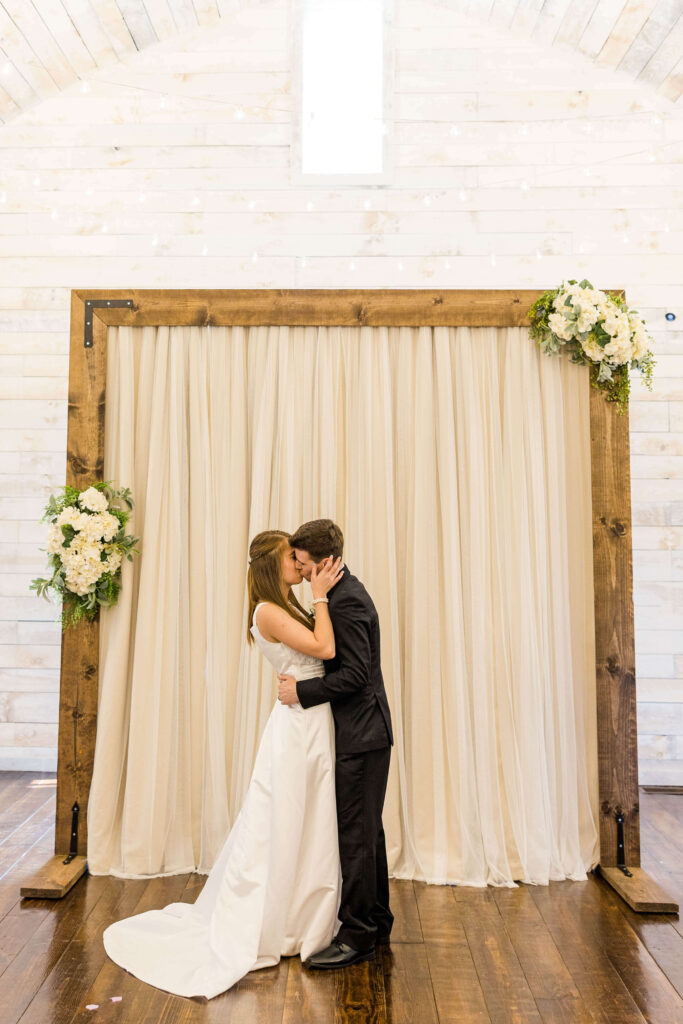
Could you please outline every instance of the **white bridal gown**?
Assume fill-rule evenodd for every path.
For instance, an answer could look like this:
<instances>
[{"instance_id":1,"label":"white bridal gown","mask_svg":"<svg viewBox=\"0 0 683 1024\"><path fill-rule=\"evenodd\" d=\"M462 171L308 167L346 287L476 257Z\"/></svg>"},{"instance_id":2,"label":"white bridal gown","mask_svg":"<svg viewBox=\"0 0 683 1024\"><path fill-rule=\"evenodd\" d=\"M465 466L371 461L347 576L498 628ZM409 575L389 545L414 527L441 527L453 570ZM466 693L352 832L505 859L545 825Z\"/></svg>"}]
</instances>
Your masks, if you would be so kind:
<instances>
[{"instance_id":1,"label":"white bridal gown","mask_svg":"<svg viewBox=\"0 0 683 1024\"><path fill-rule=\"evenodd\" d=\"M330 707L327 703L305 710L299 705L285 706L277 701L264 730L245 802L195 904L176 903L118 921L103 931L104 946L110 958L143 981L174 994L212 998L235 984L246 972L276 964L282 956L300 954L303 959L328 945L339 927L340 874L334 782L334 730ZM322 662L280 643L267 642L260 634L255 619L251 631L258 646L277 671L290 671L300 679L322 675Z\"/></svg>"}]
</instances>

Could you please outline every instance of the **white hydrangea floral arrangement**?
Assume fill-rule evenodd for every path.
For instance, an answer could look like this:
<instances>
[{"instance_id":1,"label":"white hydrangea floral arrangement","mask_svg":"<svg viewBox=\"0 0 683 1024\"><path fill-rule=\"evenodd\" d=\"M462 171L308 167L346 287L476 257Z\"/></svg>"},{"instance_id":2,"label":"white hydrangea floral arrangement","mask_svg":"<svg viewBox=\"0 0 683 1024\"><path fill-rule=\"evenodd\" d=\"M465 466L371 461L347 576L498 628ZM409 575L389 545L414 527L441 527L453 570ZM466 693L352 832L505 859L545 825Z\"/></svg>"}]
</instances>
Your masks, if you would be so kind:
<instances>
[{"instance_id":1,"label":"white hydrangea floral arrangement","mask_svg":"<svg viewBox=\"0 0 683 1024\"><path fill-rule=\"evenodd\" d=\"M41 521L49 523L46 550L52 575L48 578L35 578L29 588L47 599L51 591L62 603L62 624L65 629L84 618L94 619L100 606L111 606L117 603L121 585L121 565L124 557L132 561L138 539L124 532L134 503L129 488L113 489L110 481L96 483L82 490L67 485L58 497L51 495ZM118 507L115 502L121 502L126 508Z\"/></svg>"},{"instance_id":2,"label":"white hydrangea floral arrangement","mask_svg":"<svg viewBox=\"0 0 683 1024\"><path fill-rule=\"evenodd\" d=\"M569 280L539 297L527 314L531 320L530 334L546 354L555 354L565 347L571 352L572 361L590 366L592 384L604 393L608 401L617 403L618 412L625 413L630 393L630 370L640 370L647 387L651 390L653 370L655 363L651 349L651 339L644 321L637 311L629 309L621 295L596 290L587 279L578 282Z\"/></svg>"}]
</instances>

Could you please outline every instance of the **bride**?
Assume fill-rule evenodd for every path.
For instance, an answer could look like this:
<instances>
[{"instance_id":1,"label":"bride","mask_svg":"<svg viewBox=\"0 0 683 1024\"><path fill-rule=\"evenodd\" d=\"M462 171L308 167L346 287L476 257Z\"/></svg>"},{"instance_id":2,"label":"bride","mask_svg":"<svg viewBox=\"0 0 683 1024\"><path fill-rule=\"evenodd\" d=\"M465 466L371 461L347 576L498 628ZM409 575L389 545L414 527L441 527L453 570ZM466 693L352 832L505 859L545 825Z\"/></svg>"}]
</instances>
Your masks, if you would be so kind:
<instances>
[{"instance_id":1,"label":"bride","mask_svg":"<svg viewBox=\"0 0 683 1024\"><path fill-rule=\"evenodd\" d=\"M236 983L246 972L276 964L282 956L300 955L303 959L328 946L338 928L340 877L334 781L334 728L329 702L304 711L299 703L288 707L276 702L262 736L245 801L195 904L176 903L113 923L102 933L107 956L141 980L174 994L212 998ZM302 581L286 532L270 530L257 535L250 544L248 642L255 642L277 672L292 672L299 679L323 675L322 659L334 657L334 636L325 596L341 577L341 559L321 563L311 577L316 619L310 619L290 589Z\"/></svg>"}]
</instances>

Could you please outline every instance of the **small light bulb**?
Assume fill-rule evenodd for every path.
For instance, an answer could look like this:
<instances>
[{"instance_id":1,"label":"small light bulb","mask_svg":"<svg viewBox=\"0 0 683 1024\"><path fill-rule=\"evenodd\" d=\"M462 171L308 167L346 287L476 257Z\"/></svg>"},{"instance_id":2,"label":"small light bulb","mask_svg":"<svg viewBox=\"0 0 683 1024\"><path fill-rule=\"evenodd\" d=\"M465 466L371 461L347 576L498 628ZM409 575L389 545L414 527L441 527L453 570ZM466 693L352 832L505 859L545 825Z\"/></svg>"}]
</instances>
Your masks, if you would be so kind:
<instances>
[{"instance_id":1,"label":"small light bulb","mask_svg":"<svg viewBox=\"0 0 683 1024\"><path fill-rule=\"evenodd\" d=\"M56 221L58 218L58 213L56 209L53 209L50 214L51 220Z\"/></svg>"},{"instance_id":2,"label":"small light bulb","mask_svg":"<svg viewBox=\"0 0 683 1024\"><path fill-rule=\"evenodd\" d=\"M371 200L367 199L366 199L363 204L365 210L370 210L372 205Z\"/></svg>"},{"instance_id":3,"label":"small light bulb","mask_svg":"<svg viewBox=\"0 0 683 1024\"><path fill-rule=\"evenodd\" d=\"M159 242L159 237L158 235L154 235L151 241L151 245L154 247L158 246Z\"/></svg>"},{"instance_id":4,"label":"small light bulb","mask_svg":"<svg viewBox=\"0 0 683 1024\"><path fill-rule=\"evenodd\" d=\"M234 115L235 119L241 120L245 117L245 113L243 109L240 107L235 110L235 111Z\"/></svg>"},{"instance_id":5,"label":"small light bulb","mask_svg":"<svg viewBox=\"0 0 683 1024\"><path fill-rule=\"evenodd\" d=\"M257 252L253 252L251 258L253 263L255 263L259 260L259 256Z\"/></svg>"},{"instance_id":6,"label":"small light bulb","mask_svg":"<svg viewBox=\"0 0 683 1024\"><path fill-rule=\"evenodd\" d=\"M307 261L305 257L300 258L300 265L303 270L307 267Z\"/></svg>"},{"instance_id":7,"label":"small light bulb","mask_svg":"<svg viewBox=\"0 0 683 1024\"><path fill-rule=\"evenodd\" d=\"M423 203L428 206L430 206L432 202L432 200L431 196L427 195L423 197Z\"/></svg>"},{"instance_id":8,"label":"small light bulb","mask_svg":"<svg viewBox=\"0 0 683 1024\"><path fill-rule=\"evenodd\" d=\"M108 231L108 224L104 221L101 227L102 234L103 233L107 233Z\"/></svg>"},{"instance_id":9,"label":"small light bulb","mask_svg":"<svg viewBox=\"0 0 683 1024\"><path fill-rule=\"evenodd\" d=\"M306 210L309 212L313 210L314 208L314 203L309 201L306 205Z\"/></svg>"},{"instance_id":10,"label":"small light bulb","mask_svg":"<svg viewBox=\"0 0 683 1024\"><path fill-rule=\"evenodd\" d=\"M459 199L464 202L467 198L467 192L463 189L462 188L459 192Z\"/></svg>"},{"instance_id":11,"label":"small light bulb","mask_svg":"<svg viewBox=\"0 0 683 1024\"><path fill-rule=\"evenodd\" d=\"M248 204L248 208L251 212L255 209L256 205L255 201L251 200Z\"/></svg>"},{"instance_id":12,"label":"small light bulb","mask_svg":"<svg viewBox=\"0 0 683 1024\"><path fill-rule=\"evenodd\" d=\"M80 90L82 94L86 94L90 92L91 88L88 82L84 81L81 84Z\"/></svg>"},{"instance_id":13,"label":"small light bulb","mask_svg":"<svg viewBox=\"0 0 683 1024\"><path fill-rule=\"evenodd\" d=\"M6 61L3 65L3 75L7 76L11 73L13 65L10 61Z\"/></svg>"},{"instance_id":14,"label":"small light bulb","mask_svg":"<svg viewBox=\"0 0 683 1024\"><path fill-rule=\"evenodd\" d=\"M194 195L192 199L192 205L195 206L199 206L201 201L199 195Z\"/></svg>"},{"instance_id":15,"label":"small light bulb","mask_svg":"<svg viewBox=\"0 0 683 1024\"><path fill-rule=\"evenodd\" d=\"M204 246L201 251L201 255L204 256L204 257L208 255L209 251L208 247Z\"/></svg>"},{"instance_id":16,"label":"small light bulb","mask_svg":"<svg viewBox=\"0 0 683 1024\"><path fill-rule=\"evenodd\" d=\"M163 109L166 107L167 103L167 99L165 96L161 96L159 103L160 108Z\"/></svg>"},{"instance_id":17,"label":"small light bulb","mask_svg":"<svg viewBox=\"0 0 683 1024\"><path fill-rule=\"evenodd\" d=\"M356 269L356 265L354 261L351 261L349 265L349 270L351 271L355 271Z\"/></svg>"},{"instance_id":18,"label":"small light bulb","mask_svg":"<svg viewBox=\"0 0 683 1024\"><path fill-rule=\"evenodd\" d=\"M460 134L460 130L458 126L456 125L452 125L450 129L450 135L453 136L457 136Z\"/></svg>"},{"instance_id":19,"label":"small light bulb","mask_svg":"<svg viewBox=\"0 0 683 1024\"><path fill-rule=\"evenodd\" d=\"M528 181L525 179L521 181L520 187L523 192L529 191L530 186Z\"/></svg>"},{"instance_id":20,"label":"small light bulb","mask_svg":"<svg viewBox=\"0 0 683 1024\"><path fill-rule=\"evenodd\" d=\"M397 266L398 273L399 272L403 272L404 267L402 262L399 262Z\"/></svg>"},{"instance_id":21,"label":"small light bulb","mask_svg":"<svg viewBox=\"0 0 683 1024\"><path fill-rule=\"evenodd\" d=\"M537 248L535 251L535 257L538 262L542 259L543 254L541 250Z\"/></svg>"},{"instance_id":22,"label":"small light bulb","mask_svg":"<svg viewBox=\"0 0 683 1024\"><path fill-rule=\"evenodd\" d=\"M86 189L86 194L88 195L92 195L94 191L93 187L92 186L88 186Z\"/></svg>"},{"instance_id":23,"label":"small light bulb","mask_svg":"<svg viewBox=\"0 0 683 1024\"><path fill-rule=\"evenodd\" d=\"M529 127L527 123L524 123L520 125L519 130L519 134L522 135L527 135L529 130Z\"/></svg>"},{"instance_id":24,"label":"small light bulb","mask_svg":"<svg viewBox=\"0 0 683 1024\"><path fill-rule=\"evenodd\" d=\"M496 257L495 253L491 253L490 258L490 263L492 267L496 266Z\"/></svg>"},{"instance_id":25,"label":"small light bulb","mask_svg":"<svg viewBox=\"0 0 683 1024\"><path fill-rule=\"evenodd\" d=\"M4 203L3 204L7 202L7 193L3 191L0 195L0 203Z\"/></svg>"},{"instance_id":26,"label":"small light bulb","mask_svg":"<svg viewBox=\"0 0 683 1024\"><path fill-rule=\"evenodd\" d=\"M33 179L33 185L37 187L40 185L41 181L40 177L37 174Z\"/></svg>"},{"instance_id":27,"label":"small light bulb","mask_svg":"<svg viewBox=\"0 0 683 1024\"><path fill-rule=\"evenodd\" d=\"M138 202L143 204L146 200L146 196L144 193L140 193L138 197Z\"/></svg>"}]
</instances>

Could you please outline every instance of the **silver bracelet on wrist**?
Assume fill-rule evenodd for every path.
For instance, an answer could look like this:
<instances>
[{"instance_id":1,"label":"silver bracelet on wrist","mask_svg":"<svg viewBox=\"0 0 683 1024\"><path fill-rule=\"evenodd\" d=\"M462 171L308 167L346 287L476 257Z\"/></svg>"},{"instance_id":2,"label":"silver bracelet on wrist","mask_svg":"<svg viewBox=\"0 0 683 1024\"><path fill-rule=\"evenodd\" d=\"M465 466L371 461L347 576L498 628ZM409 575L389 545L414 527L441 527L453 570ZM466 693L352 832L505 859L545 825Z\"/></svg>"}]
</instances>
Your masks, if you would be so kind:
<instances>
[{"instance_id":1,"label":"silver bracelet on wrist","mask_svg":"<svg viewBox=\"0 0 683 1024\"><path fill-rule=\"evenodd\" d=\"M314 605L321 602L328 603L329 603L329 601L327 597L323 597L319 598L313 599L312 604Z\"/></svg>"}]
</instances>

